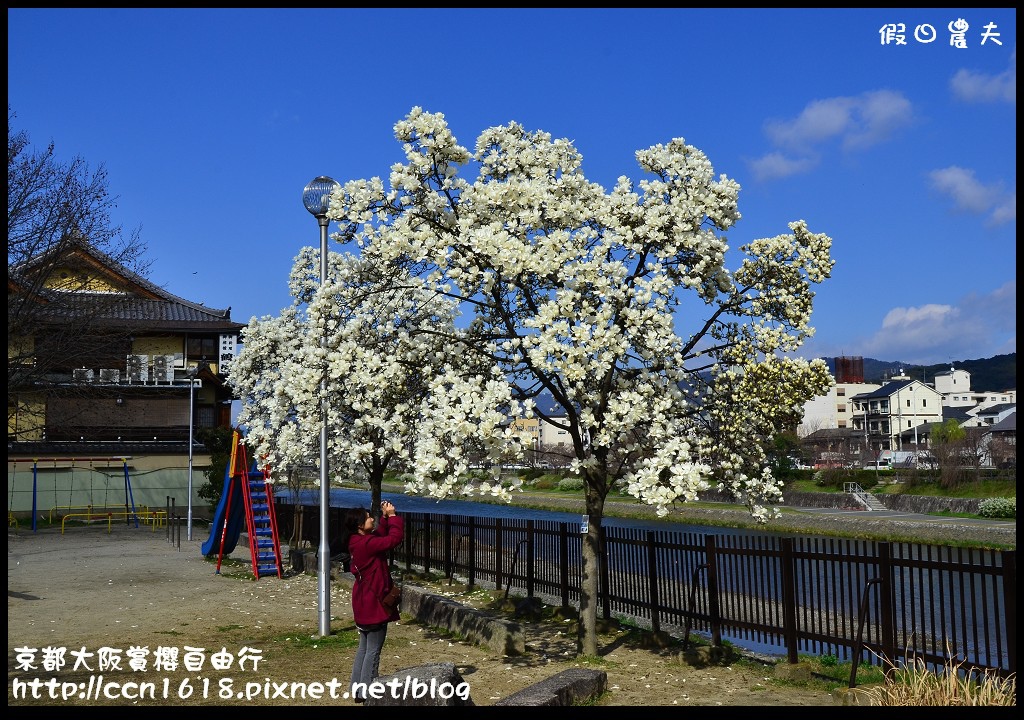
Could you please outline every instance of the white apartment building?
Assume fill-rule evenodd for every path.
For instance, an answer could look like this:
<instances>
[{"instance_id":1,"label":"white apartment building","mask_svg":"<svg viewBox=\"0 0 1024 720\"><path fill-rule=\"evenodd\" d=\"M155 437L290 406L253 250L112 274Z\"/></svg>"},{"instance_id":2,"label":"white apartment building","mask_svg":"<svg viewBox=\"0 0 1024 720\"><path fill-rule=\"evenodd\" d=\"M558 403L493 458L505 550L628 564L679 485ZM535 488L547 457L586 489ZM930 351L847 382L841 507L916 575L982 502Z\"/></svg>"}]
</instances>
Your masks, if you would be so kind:
<instances>
[{"instance_id":1,"label":"white apartment building","mask_svg":"<svg viewBox=\"0 0 1024 720\"><path fill-rule=\"evenodd\" d=\"M872 392L882 386L878 384L866 383L835 383L826 394L813 398L804 405L803 419L797 430L798 437L805 437L819 430L849 428L853 427L854 407L852 399L855 395Z\"/></svg>"},{"instance_id":2,"label":"white apartment building","mask_svg":"<svg viewBox=\"0 0 1024 720\"><path fill-rule=\"evenodd\" d=\"M942 396L942 405L948 407L982 408L998 404L1016 404L1016 389L1000 391L971 391L971 374L966 370L950 367L949 371L937 373L934 378L934 387Z\"/></svg>"},{"instance_id":3,"label":"white apartment building","mask_svg":"<svg viewBox=\"0 0 1024 720\"><path fill-rule=\"evenodd\" d=\"M568 431L556 427L535 417L530 418L517 418L512 423L514 430L522 439L525 448L535 450L541 450L545 448L552 449L560 445L566 446L572 444ZM554 422L561 422L565 418L553 417Z\"/></svg>"},{"instance_id":4,"label":"white apartment building","mask_svg":"<svg viewBox=\"0 0 1024 720\"><path fill-rule=\"evenodd\" d=\"M930 423L941 423L943 419L940 393L932 386L900 375L874 391L859 394L853 397L854 407L853 427L864 435L866 446L875 452L883 450L920 449L918 445L924 445L924 441L919 437L913 440L913 448L902 447L902 438L908 431L917 429Z\"/></svg>"}]
</instances>

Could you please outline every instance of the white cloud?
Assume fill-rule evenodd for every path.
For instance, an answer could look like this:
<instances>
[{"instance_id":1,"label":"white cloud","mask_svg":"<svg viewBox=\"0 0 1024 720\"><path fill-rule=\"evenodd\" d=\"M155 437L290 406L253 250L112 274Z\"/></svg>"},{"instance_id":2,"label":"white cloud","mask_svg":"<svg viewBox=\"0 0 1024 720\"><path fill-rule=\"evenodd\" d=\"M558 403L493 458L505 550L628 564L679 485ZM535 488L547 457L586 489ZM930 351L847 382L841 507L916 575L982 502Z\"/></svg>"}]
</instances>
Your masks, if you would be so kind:
<instances>
[{"instance_id":1,"label":"white cloud","mask_svg":"<svg viewBox=\"0 0 1024 720\"><path fill-rule=\"evenodd\" d=\"M1016 219L1016 195L1014 191L1013 193L1009 195L994 208L990 219L993 225L1000 225L1009 222L1014 222Z\"/></svg>"},{"instance_id":2,"label":"white cloud","mask_svg":"<svg viewBox=\"0 0 1024 720\"><path fill-rule=\"evenodd\" d=\"M961 299L956 305L938 304L926 304L914 307L897 307L890 310L883 319L881 329L865 341L856 344L857 354L878 359L930 364L950 359L974 359L1015 352L1016 304L1016 282L1014 280L983 296L972 294Z\"/></svg>"},{"instance_id":3,"label":"white cloud","mask_svg":"<svg viewBox=\"0 0 1024 720\"><path fill-rule=\"evenodd\" d=\"M837 97L811 101L796 118L788 120L769 120L765 126L765 132L769 139L778 149L750 162L750 167L758 179L772 179L809 171L819 163L816 149L828 143L837 143L846 151L862 149L887 141L900 129L909 125L913 119L913 109L909 100L900 93L887 90L877 90L853 97Z\"/></svg>"},{"instance_id":4,"label":"white cloud","mask_svg":"<svg viewBox=\"0 0 1024 720\"><path fill-rule=\"evenodd\" d=\"M953 199L956 209L976 214L988 214L988 223L993 226L1015 221L1016 201L1015 191L1011 193L1006 192L1000 182L986 185L978 181L973 170L956 166L951 166L930 172L928 176L933 189Z\"/></svg>"},{"instance_id":5,"label":"white cloud","mask_svg":"<svg viewBox=\"0 0 1024 720\"><path fill-rule=\"evenodd\" d=\"M818 162L818 158L789 158L781 153L775 152L754 160L749 163L750 168L756 180L768 180L781 178L806 172L812 169Z\"/></svg>"},{"instance_id":6,"label":"white cloud","mask_svg":"<svg viewBox=\"0 0 1024 720\"><path fill-rule=\"evenodd\" d=\"M950 79L950 87L955 97L966 102L978 103L1001 102L1016 104L1016 53L1015 48L1011 55L1009 68L1000 74L992 75L975 72L965 69L960 70Z\"/></svg>"}]
</instances>

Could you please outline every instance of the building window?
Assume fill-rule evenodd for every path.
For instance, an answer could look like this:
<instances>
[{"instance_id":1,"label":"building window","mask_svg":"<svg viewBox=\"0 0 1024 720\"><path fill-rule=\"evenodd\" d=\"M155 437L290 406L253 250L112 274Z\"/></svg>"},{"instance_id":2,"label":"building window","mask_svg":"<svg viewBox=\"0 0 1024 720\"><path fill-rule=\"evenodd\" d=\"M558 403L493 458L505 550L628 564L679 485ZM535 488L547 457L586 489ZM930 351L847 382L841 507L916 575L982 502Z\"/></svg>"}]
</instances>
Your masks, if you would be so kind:
<instances>
[{"instance_id":1,"label":"building window","mask_svg":"<svg viewBox=\"0 0 1024 720\"><path fill-rule=\"evenodd\" d=\"M841 405L837 406L837 412L841 413L845 413L846 411L846 406L844 405Z\"/></svg>"},{"instance_id":2,"label":"building window","mask_svg":"<svg viewBox=\"0 0 1024 720\"><path fill-rule=\"evenodd\" d=\"M927 402L926 398L923 398L922 401L922 407L927 407Z\"/></svg>"},{"instance_id":3,"label":"building window","mask_svg":"<svg viewBox=\"0 0 1024 720\"><path fill-rule=\"evenodd\" d=\"M906 401L906 407L908 407L908 409L911 405L911 401L912 400L908 399Z\"/></svg>"},{"instance_id":4,"label":"building window","mask_svg":"<svg viewBox=\"0 0 1024 720\"><path fill-rule=\"evenodd\" d=\"M838 397L844 397L845 395L845 388L837 388L836 392Z\"/></svg>"},{"instance_id":5,"label":"building window","mask_svg":"<svg viewBox=\"0 0 1024 720\"><path fill-rule=\"evenodd\" d=\"M909 420L907 422L907 427L908 429L912 427L912 422L913 421Z\"/></svg>"},{"instance_id":6,"label":"building window","mask_svg":"<svg viewBox=\"0 0 1024 720\"><path fill-rule=\"evenodd\" d=\"M213 406L204 406L206 405L197 407L197 411L196 426L203 428L210 428L215 427L215 414Z\"/></svg>"},{"instance_id":7,"label":"building window","mask_svg":"<svg viewBox=\"0 0 1024 720\"><path fill-rule=\"evenodd\" d=\"M187 358L194 361L205 360L214 362L219 359L217 340L211 337L189 337L187 341Z\"/></svg>"}]
</instances>

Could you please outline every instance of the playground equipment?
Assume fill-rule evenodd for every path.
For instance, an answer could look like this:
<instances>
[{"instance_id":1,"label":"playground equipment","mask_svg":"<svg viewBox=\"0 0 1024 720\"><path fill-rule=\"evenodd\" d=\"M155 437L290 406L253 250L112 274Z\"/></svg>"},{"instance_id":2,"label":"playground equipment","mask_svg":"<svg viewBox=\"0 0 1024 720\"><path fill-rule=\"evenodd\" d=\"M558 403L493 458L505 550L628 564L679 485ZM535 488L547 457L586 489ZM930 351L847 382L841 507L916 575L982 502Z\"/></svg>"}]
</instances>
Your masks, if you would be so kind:
<instances>
[{"instance_id":1,"label":"playground equipment","mask_svg":"<svg viewBox=\"0 0 1024 720\"><path fill-rule=\"evenodd\" d=\"M214 513L210 537L202 546L202 555L207 556L217 553L217 574L219 574L224 554L232 552L236 545L244 522L248 534L253 570L256 579L269 574L282 575L281 553L272 492L272 484L268 482L268 472L260 469L254 460L250 466L240 432L236 429L233 434L231 458L225 471L224 483L220 499Z\"/></svg>"},{"instance_id":2,"label":"playground equipment","mask_svg":"<svg viewBox=\"0 0 1024 720\"><path fill-rule=\"evenodd\" d=\"M109 507L118 507L117 515L123 515L129 525L133 519L137 529L139 525L139 516L136 510L132 490L128 462L132 457L112 457L60 458L36 458L32 460L32 532L38 532L38 476L40 464L52 463L55 469L58 463L70 465L61 465L60 470L70 470L71 475L68 487L68 503L65 507L70 508L77 507L72 504L75 491L74 473L78 463L88 462L90 483L88 492L89 506L99 512L101 508L105 517ZM113 506L107 506L109 487L105 486L102 506L92 502L93 490L92 483L93 469L92 464L96 462L110 463L121 462L123 466L124 484L124 503ZM11 503L9 510L9 527L13 521L14 489L17 478L17 462L15 459L10 487ZM62 507L57 505L58 493L56 475L54 473L54 508Z\"/></svg>"}]
</instances>

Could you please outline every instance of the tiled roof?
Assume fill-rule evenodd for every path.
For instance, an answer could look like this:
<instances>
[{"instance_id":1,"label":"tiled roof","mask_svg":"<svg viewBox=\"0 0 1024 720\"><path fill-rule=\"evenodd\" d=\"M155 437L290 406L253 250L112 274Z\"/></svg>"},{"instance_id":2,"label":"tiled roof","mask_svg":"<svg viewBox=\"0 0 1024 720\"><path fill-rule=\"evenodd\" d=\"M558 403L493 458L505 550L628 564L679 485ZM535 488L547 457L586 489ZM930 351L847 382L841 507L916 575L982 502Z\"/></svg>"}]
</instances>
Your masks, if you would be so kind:
<instances>
[{"instance_id":1,"label":"tiled roof","mask_svg":"<svg viewBox=\"0 0 1024 720\"><path fill-rule=\"evenodd\" d=\"M998 433L1005 432L1015 432L1016 428L1016 415L1015 410L1002 420L995 424L989 428L990 432Z\"/></svg>"},{"instance_id":2,"label":"tiled roof","mask_svg":"<svg viewBox=\"0 0 1024 720\"><path fill-rule=\"evenodd\" d=\"M875 398L886 398L892 396L901 389L916 381L912 380L906 380L892 381L884 385L878 389L867 393L863 393L855 395L851 398L859 400Z\"/></svg>"},{"instance_id":3,"label":"tiled roof","mask_svg":"<svg viewBox=\"0 0 1024 720\"><path fill-rule=\"evenodd\" d=\"M969 407L959 406L943 406L942 411L943 420L954 419L961 423L971 419L972 417L968 411L972 408Z\"/></svg>"},{"instance_id":4,"label":"tiled roof","mask_svg":"<svg viewBox=\"0 0 1024 720\"><path fill-rule=\"evenodd\" d=\"M245 323L234 322L230 318L230 307L225 309L210 308L177 296L130 270L84 240L76 239L57 247L52 253L41 255L9 268L9 285L30 276L35 267L43 265L54 252L69 258L74 256L108 278L115 287L120 287L124 294L75 292L75 299L91 307L92 316L114 322L160 330L220 330L237 331L245 327ZM73 306L63 302L61 312L68 312ZM45 296L56 291L43 289L40 294ZM27 288L32 283L23 283Z\"/></svg>"},{"instance_id":5,"label":"tiled roof","mask_svg":"<svg viewBox=\"0 0 1024 720\"><path fill-rule=\"evenodd\" d=\"M1002 403L994 405L988 406L978 410L975 414L979 416L984 415L998 415L1012 408L1015 408L1015 403Z\"/></svg>"},{"instance_id":6,"label":"tiled roof","mask_svg":"<svg viewBox=\"0 0 1024 720\"><path fill-rule=\"evenodd\" d=\"M168 298L159 300L140 297L127 296L108 305L103 314L107 319L167 329L226 329L237 330L245 325L230 320L230 308L224 310L210 308L175 297L168 294Z\"/></svg>"}]
</instances>

